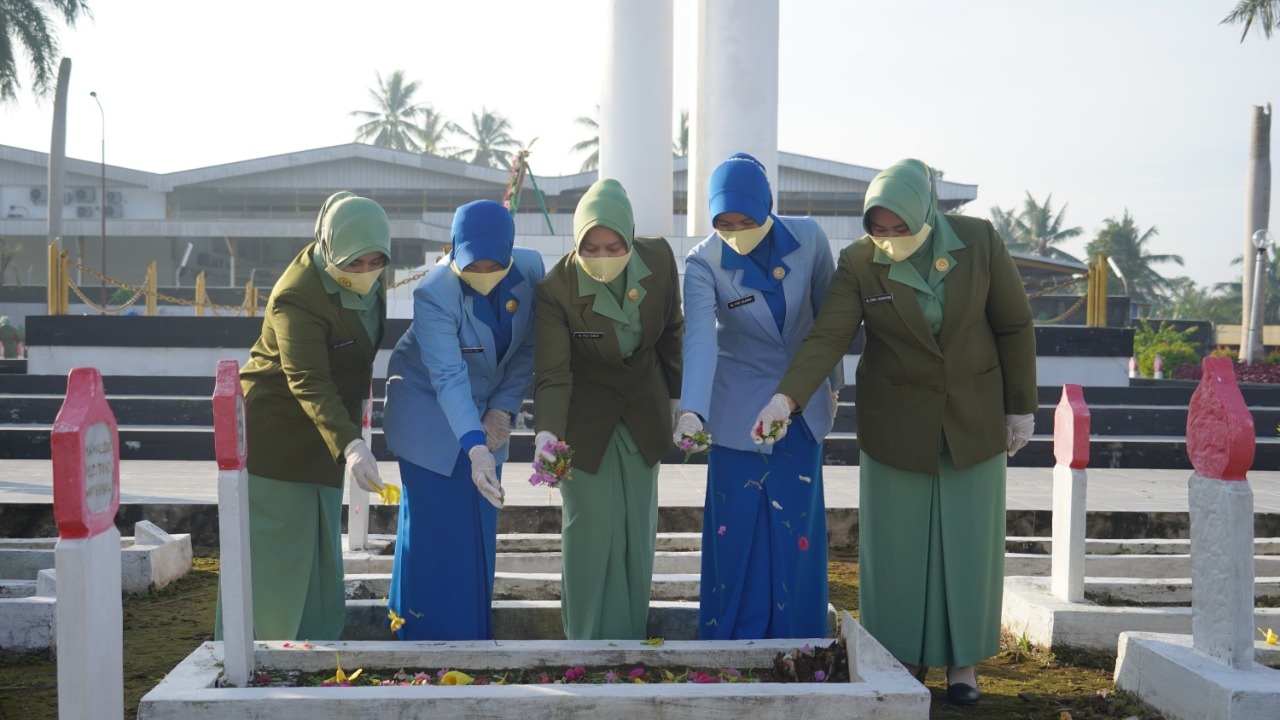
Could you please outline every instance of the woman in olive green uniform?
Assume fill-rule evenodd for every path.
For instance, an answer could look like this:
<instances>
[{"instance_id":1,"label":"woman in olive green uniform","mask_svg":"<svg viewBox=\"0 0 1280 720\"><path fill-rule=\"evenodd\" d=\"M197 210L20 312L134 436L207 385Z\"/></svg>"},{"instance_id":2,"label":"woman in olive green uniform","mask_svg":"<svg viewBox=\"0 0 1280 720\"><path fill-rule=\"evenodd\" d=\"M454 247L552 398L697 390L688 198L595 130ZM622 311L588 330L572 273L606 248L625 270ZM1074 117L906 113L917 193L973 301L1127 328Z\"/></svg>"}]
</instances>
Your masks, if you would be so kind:
<instances>
[{"instance_id":1,"label":"woman in olive green uniform","mask_svg":"<svg viewBox=\"0 0 1280 720\"><path fill-rule=\"evenodd\" d=\"M571 480L561 482L563 555L562 619L568 639L636 639L645 638L656 534L658 462L670 446L672 405L680 395L683 319L679 301L678 274L671 248L663 238L635 238L631 205L621 184L608 178L593 185L578 204L573 222L576 248L551 268L537 289L535 367L535 448L546 457L544 448L562 439L574 451Z\"/></svg>"},{"instance_id":2,"label":"woman in olive green uniform","mask_svg":"<svg viewBox=\"0 0 1280 720\"><path fill-rule=\"evenodd\" d=\"M973 704L979 697L973 665L998 653L1003 582L1006 453L1011 456L1029 440L1036 403L1034 324L1020 276L1004 245L988 221L943 214L937 204L936 173L918 160L904 160L877 175L868 188L863 221L869 234L844 250L815 325L797 352L773 399L756 420L767 428L777 421L782 436L790 409L805 402L841 358L861 323L865 326L865 346L857 371L857 427L860 450L860 618L869 631L920 679L929 665L948 665L948 699L957 704Z\"/></svg>"},{"instance_id":3,"label":"woman in olive green uniform","mask_svg":"<svg viewBox=\"0 0 1280 720\"><path fill-rule=\"evenodd\" d=\"M285 270L272 291L265 314L262 333L241 373L247 428L254 634L257 639L338 639L344 626L345 604L340 529L344 473L363 488L374 491L381 487L375 460L361 436L362 402L369 394L373 363L385 324L385 291L381 277L390 255L390 226L384 210L375 202L343 191L328 198L316 222L316 242L307 246Z\"/></svg>"}]
</instances>

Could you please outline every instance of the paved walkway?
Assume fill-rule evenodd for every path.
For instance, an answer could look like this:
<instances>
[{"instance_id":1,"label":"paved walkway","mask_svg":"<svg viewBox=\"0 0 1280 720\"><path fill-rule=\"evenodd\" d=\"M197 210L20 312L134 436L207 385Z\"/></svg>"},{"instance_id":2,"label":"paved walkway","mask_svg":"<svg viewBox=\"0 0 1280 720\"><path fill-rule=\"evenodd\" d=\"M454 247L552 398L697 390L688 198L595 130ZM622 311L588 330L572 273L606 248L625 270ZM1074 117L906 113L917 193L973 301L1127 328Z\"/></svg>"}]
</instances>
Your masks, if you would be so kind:
<instances>
[{"instance_id":1,"label":"paved walkway","mask_svg":"<svg viewBox=\"0 0 1280 720\"><path fill-rule=\"evenodd\" d=\"M1090 511L1187 512L1187 483L1189 470L1090 469L1086 503ZM192 504L217 502L217 470L214 462L174 461L121 461L121 500L123 504ZM39 460L0 460L0 504L48 503L52 501L52 462ZM662 465L659 477L659 504L674 507L699 507L704 502L706 465ZM1009 468L1007 486L1007 507L1011 510L1052 510L1052 470L1048 468ZM524 463L510 463L505 466L507 504L521 506L555 506L560 504L560 493L525 483L528 466ZM849 508L858 507L858 467L828 466L823 469L827 507ZM1248 476L1254 495L1255 513L1280 513L1280 471L1254 471ZM383 478L399 485L399 465L385 461L379 465Z\"/></svg>"}]
</instances>

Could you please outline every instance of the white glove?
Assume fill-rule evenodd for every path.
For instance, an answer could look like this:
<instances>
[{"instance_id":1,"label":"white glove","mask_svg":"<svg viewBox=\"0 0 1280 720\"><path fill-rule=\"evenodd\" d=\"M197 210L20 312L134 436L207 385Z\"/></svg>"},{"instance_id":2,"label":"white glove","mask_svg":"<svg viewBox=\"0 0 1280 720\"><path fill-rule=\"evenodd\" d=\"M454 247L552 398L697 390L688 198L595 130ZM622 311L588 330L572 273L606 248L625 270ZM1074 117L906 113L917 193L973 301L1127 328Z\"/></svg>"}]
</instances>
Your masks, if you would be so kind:
<instances>
[{"instance_id":1,"label":"white glove","mask_svg":"<svg viewBox=\"0 0 1280 720\"><path fill-rule=\"evenodd\" d=\"M790 420L793 404L791 398L781 394L774 394L766 406L761 410L752 426L749 434L755 444L771 445L785 437ZM775 436L768 437L774 422L781 423Z\"/></svg>"},{"instance_id":2,"label":"white glove","mask_svg":"<svg viewBox=\"0 0 1280 720\"><path fill-rule=\"evenodd\" d=\"M535 460L541 460L547 463L555 463L555 457L550 451L545 449L548 446L559 442L559 438L555 434L548 431L539 431L535 437Z\"/></svg>"},{"instance_id":3,"label":"white glove","mask_svg":"<svg viewBox=\"0 0 1280 720\"><path fill-rule=\"evenodd\" d=\"M349 443L343 451L346 463L346 474L358 487L376 495L383 486L380 478L376 461L372 452L363 439L357 439Z\"/></svg>"},{"instance_id":4,"label":"white glove","mask_svg":"<svg viewBox=\"0 0 1280 720\"><path fill-rule=\"evenodd\" d=\"M490 407L485 413L482 419L482 424L485 433L487 449L491 452L495 452L508 442L511 432L511 416L508 412Z\"/></svg>"},{"instance_id":5,"label":"white glove","mask_svg":"<svg viewBox=\"0 0 1280 720\"><path fill-rule=\"evenodd\" d=\"M703 430L704 427L698 415L692 411L684 410L680 415L676 423L673 435L673 442L678 445L684 439L686 435L691 436ZM707 446L702 444L695 444L689 452L694 453L699 453L707 450Z\"/></svg>"},{"instance_id":6,"label":"white glove","mask_svg":"<svg viewBox=\"0 0 1280 720\"><path fill-rule=\"evenodd\" d=\"M1009 456L1013 456L1029 442L1034 430L1034 414L1023 414L1019 415L1005 415L1007 450Z\"/></svg>"},{"instance_id":7,"label":"white glove","mask_svg":"<svg viewBox=\"0 0 1280 720\"><path fill-rule=\"evenodd\" d=\"M480 494L496 507L501 508L503 504L503 492L497 475L496 462L493 456L484 445L476 445L469 452L471 463L471 474L472 480Z\"/></svg>"},{"instance_id":8,"label":"white glove","mask_svg":"<svg viewBox=\"0 0 1280 720\"><path fill-rule=\"evenodd\" d=\"M670 413L670 418L671 416L673 427L675 423L677 418L677 414L679 407L680 399L670 399L669 405Z\"/></svg>"},{"instance_id":9,"label":"white glove","mask_svg":"<svg viewBox=\"0 0 1280 720\"><path fill-rule=\"evenodd\" d=\"M832 429L834 429L835 421L838 415L839 397L839 391L833 391L833 403L831 415L831 419Z\"/></svg>"}]
</instances>

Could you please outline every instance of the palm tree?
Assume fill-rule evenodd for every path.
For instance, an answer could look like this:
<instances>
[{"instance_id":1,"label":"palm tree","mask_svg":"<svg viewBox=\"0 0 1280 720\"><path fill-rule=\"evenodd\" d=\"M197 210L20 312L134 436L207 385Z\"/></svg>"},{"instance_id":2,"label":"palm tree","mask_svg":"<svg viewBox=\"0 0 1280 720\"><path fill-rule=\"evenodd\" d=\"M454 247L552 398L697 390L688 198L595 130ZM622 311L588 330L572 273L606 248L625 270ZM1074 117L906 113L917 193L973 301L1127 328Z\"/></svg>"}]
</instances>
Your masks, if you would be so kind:
<instances>
[{"instance_id":1,"label":"palm tree","mask_svg":"<svg viewBox=\"0 0 1280 720\"><path fill-rule=\"evenodd\" d=\"M676 157L683 157L689 155L689 110L683 109L680 113L679 133L673 144L673 151Z\"/></svg>"},{"instance_id":2,"label":"palm tree","mask_svg":"<svg viewBox=\"0 0 1280 720\"><path fill-rule=\"evenodd\" d=\"M1112 259L1123 275L1123 285L1132 299L1152 304L1175 290L1171 282L1152 267L1154 264L1172 262L1183 266L1182 256L1170 254L1151 254L1148 245L1159 232L1154 226L1141 231L1126 208L1121 219L1108 218L1095 239L1088 244L1086 251L1091 258L1103 253Z\"/></svg>"},{"instance_id":3,"label":"palm tree","mask_svg":"<svg viewBox=\"0 0 1280 720\"><path fill-rule=\"evenodd\" d=\"M419 87L418 81L405 82L404 70L395 70L385 82L381 75L377 74L378 87L368 89L379 109L372 111L362 110L352 111L350 115L367 120L357 129L356 141L369 142L376 146L412 152L421 152L422 148L417 139L417 118L421 110L412 100Z\"/></svg>"},{"instance_id":4,"label":"palm tree","mask_svg":"<svg viewBox=\"0 0 1280 720\"><path fill-rule=\"evenodd\" d=\"M444 141L447 134L458 132L455 124L445 119L442 113L436 110L429 104L419 107L419 122L414 129L414 133L421 146L422 152L426 154L444 157L454 157L456 153L455 149L445 146Z\"/></svg>"},{"instance_id":5,"label":"palm tree","mask_svg":"<svg viewBox=\"0 0 1280 720\"><path fill-rule=\"evenodd\" d=\"M1066 240L1081 235L1083 231L1081 227L1063 228L1066 205L1055 215L1051 207L1051 194L1047 196L1044 204L1038 204L1031 194L1027 192L1023 209L1014 223L1018 240L1009 249L1025 251L1038 256L1078 261L1075 257L1054 246Z\"/></svg>"},{"instance_id":6,"label":"palm tree","mask_svg":"<svg viewBox=\"0 0 1280 720\"><path fill-rule=\"evenodd\" d=\"M1244 24L1240 42L1242 43L1256 20L1263 36L1269 39L1280 24L1280 0L1240 0L1235 9L1219 24Z\"/></svg>"},{"instance_id":7,"label":"palm tree","mask_svg":"<svg viewBox=\"0 0 1280 720\"><path fill-rule=\"evenodd\" d=\"M1265 270L1266 274L1264 291L1265 303L1263 310L1263 324L1280 324L1280 248L1273 245L1270 250L1270 254ZM1219 295L1221 304L1231 311L1224 311L1222 319L1214 318L1216 322L1231 324L1240 323L1241 314L1242 282L1238 280L1234 282L1216 284L1214 289ZM1231 262L1234 266L1242 265L1242 258L1237 256Z\"/></svg>"},{"instance_id":8,"label":"palm tree","mask_svg":"<svg viewBox=\"0 0 1280 720\"><path fill-rule=\"evenodd\" d=\"M17 62L19 45L23 48L31 66L33 79L32 88L37 97L46 97L56 83L56 68L59 58L56 30L50 26L49 11L60 14L68 27L74 28L76 21L82 16L93 17L86 0L0 0L0 103L16 101L19 88Z\"/></svg>"},{"instance_id":9,"label":"palm tree","mask_svg":"<svg viewBox=\"0 0 1280 720\"><path fill-rule=\"evenodd\" d=\"M590 151L589 155L583 162L580 169L581 172L588 172L598 169L599 157L599 124L595 118L588 116L580 116L575 119L575 123L591 131L591 136L572 146L571 151L577 153ZM599 108L597 104L595 112L599 113Z\"/></svg>"},{"instance_id":10,"label":"palm tree","mask_svg":"<svg viewBox=\"0 0 1280 720\"><path fill-rule=\"evenodd\" d=\"M1240 311L1237 303L1234 309L1234 315L1228 314L1231 310L1223 295L1216 293L1209 288L1198 286L1193 279L1185 276L1169 279L1170 292L1153 303L1151 316L1164 319L1185 320L1206 320L1216 322L1233 322L1238 321Z\"/></svg>"},{"instance_id":11,"label":"palm tree","mask_svg":"<svg viewBox=\"0 0 1280 720\"><path fill-rule=\"evenodd\" d=\"M997 233L1008 247L1022 242L1020 233L1017 227L1017 216L1014 210L1010 209L1006 210L996 206L990 207L991 221Z\"/></svg>"},{"instance_id":12,"label":"palm tree","mask_svg":"<svg viewBox=\"0 0 1280 720\"><path fill-rule=\"evenodd\" d=\"M474 148L458 152L459 159L467 159L468 154L470 164L509 169L511 158L508 151L517 149L521 146L510 134L511 126L508 120L496 112L490 112L483 106L480 113L471 113L472 121L471 130L455 125L455 132L470 142Z\"/></svg>"}]
</instances>

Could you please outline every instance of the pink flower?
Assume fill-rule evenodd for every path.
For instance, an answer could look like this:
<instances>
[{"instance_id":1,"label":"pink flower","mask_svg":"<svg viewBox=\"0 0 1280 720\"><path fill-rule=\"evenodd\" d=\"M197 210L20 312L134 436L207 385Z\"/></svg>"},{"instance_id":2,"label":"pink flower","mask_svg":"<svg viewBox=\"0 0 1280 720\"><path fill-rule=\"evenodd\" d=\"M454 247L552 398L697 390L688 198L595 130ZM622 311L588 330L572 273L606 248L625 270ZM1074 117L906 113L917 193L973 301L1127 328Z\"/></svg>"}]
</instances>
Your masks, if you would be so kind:
<instances>
[{"instance_id":1,"label":"pink flower","mask_svg":"<svg viewBox=\"0 0 1280 720\"><path fill-rule=\"evenodd\" d=\"M810 645L806 644L800 649L803 654L812 654L813 650Z\"/></svg>"},{"instance_id":2,"label":"pink flower","mask_svg":"<svg viewBox=\"0 0 1280 720\"><path fill-rule=\"evenodd\" d=\"M616 683L617 679L617 675L614 671L610 670L605 673L603 677L604 681L608 684L612 684Z\"/></svg>"},{"instance_id":3,"label":"pink flower","mask_svg":"<svg viewBox=\"0 0 1280 720\"><path fill-rule=\"evenodd\" d=\"M586 672L584 666L575 666L566 670L564 676L566 681L572 682L582 677Z\"/></svg>"},{"instance_id":4,"label":"pink flower","mask_svg":"<svg viewBox=\"0 0 1280 720\"><path fill-rule=\"evenodd\" d=\"M801 551L807 551L809 548L809 542L805 536L801 536L798 541L798 546Z\"/></svg>"},{"instance_id":5,"label":"pink flower","mask_svg":"<svg viewBox=\"0 0 1280 720\"><path fill-rule=\"evenodd\" d=\"M552 683L552 679L547 675L543 674L538 679L539 684L548 684Z\"/></svg>"},{"instance_id":6,"label":"pink flower","mask_svg":"<svg viewBox=\"0 0 1280 720\"><path fill-rule=\"evenodd\" d=\"M821 670L814 671L814 680L817 682L824 682L826 678L825 672Z\"/></svg>"},{"instance_id":7,"label":"pink flower","mask_svg":"<svg viewBox=\"0 0 1280 720\"><path fill-rule=\"evenodd\" d=\"M637 667L628 672L628 679L635 680L645 675L647 671L642 667Z\"/></svg>"},{"instance_id":8,"label":"pink flower","mask_svg":"<svg viewBox=\"0 0 1280 720\"><path fill-rule=\"evenodd\" d=\"M701 671L696 670L691 673L688 682L701 684L708 683L719 683L720 679L716 676L705 673Z\"/></svg>"},{"instance_id":9,"label":"pink flower","mask_svg":"<svg viewBox=\"0 0 1280 720\"><path fill-rule=\"evenodd\" d=\"M726 526L720 524L717 534L723 536L726 532Z\"/></svg>"}]
</instances>

